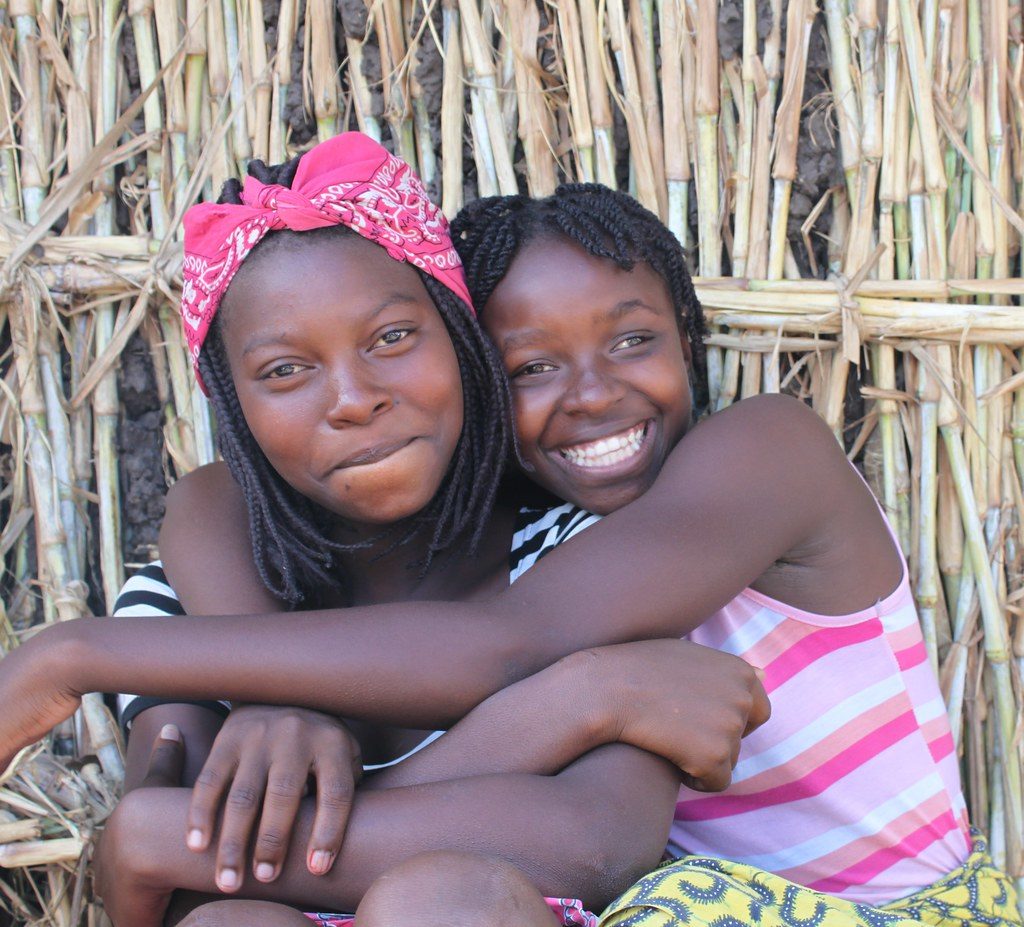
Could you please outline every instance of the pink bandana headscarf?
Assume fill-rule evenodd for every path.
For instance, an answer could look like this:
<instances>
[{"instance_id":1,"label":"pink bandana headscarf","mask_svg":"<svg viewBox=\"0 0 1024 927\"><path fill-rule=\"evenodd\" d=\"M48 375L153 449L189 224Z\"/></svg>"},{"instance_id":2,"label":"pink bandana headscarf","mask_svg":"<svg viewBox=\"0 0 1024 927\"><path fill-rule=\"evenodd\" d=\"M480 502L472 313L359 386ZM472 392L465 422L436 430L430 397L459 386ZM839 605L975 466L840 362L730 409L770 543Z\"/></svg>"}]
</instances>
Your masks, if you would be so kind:
<instances>
[{"instance_id":1,"label":"pink bandana headscarf","mask_svg":"<svg viewBox=\"0 0 1024 927\"><path fill-rule=\"evenodd\" d=\"M406 261L438 280L473 309L459 256L453 246L445 217L430 199L409 166L367 136L351 131L323 142L302 156L291 188L265 184L250 176L245 179L241 205L203 203L191 207L183 217L185 233L181 311L185 334L197 378L205 393L198 369L198 356L221 301L236 272L253 248L271 231L282 229L302 231L342 224L384 248L396 261Z\"/></svg>"}]
</instances>

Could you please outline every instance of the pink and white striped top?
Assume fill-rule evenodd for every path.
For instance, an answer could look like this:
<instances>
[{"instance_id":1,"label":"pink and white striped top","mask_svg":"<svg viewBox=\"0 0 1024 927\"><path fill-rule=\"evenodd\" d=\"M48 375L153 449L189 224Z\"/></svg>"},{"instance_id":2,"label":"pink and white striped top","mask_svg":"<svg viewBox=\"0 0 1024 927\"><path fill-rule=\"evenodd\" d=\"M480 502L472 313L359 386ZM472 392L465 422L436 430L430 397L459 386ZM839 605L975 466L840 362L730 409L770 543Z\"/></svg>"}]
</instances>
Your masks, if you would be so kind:
<instances>
[{"instance_id":1,"label":"pink and white striped top","mask_svg":"<svg viewBox=\"0 0 1024 927\"><path fill-rule=\"evenodd\" d=\"M744 740L731 787L714 796L682 788L670 834L670 851L726 858L768 870L804 886L853 901L878 905L910 894L943 877L964 862L970 850L967 816L952 737L943 701L925 649L904 563L904 577L896 591L872 608L844 616L823 616L801 611L748 588L688 636L694 642L735 654L765 670L765 686L772 703L772 719Z\"/></svg>"}]
</instances>

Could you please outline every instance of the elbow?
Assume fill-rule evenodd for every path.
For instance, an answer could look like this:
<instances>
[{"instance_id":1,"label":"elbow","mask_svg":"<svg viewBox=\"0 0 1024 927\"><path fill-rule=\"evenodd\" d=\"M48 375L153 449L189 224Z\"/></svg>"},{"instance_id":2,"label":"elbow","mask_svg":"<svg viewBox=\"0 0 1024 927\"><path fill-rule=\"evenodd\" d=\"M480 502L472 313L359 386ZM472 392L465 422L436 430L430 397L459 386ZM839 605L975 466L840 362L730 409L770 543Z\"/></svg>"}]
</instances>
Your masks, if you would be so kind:
<instances>
[{"instance_id":1,"label":"elbow","mask_svg":"<svg viewBox=\"0 0 1024 927\"><path fill-rule=\"evenodd\" d=\"M576 856L580 866L573 874L573 882L580 897L591 911L600 911L642 877L656 868L663 855L667 838L667 829L646 827L634 818L618 820L619 815L593 815L591 808L592 821L587 827Z\"/></svg>"}]
</instances>

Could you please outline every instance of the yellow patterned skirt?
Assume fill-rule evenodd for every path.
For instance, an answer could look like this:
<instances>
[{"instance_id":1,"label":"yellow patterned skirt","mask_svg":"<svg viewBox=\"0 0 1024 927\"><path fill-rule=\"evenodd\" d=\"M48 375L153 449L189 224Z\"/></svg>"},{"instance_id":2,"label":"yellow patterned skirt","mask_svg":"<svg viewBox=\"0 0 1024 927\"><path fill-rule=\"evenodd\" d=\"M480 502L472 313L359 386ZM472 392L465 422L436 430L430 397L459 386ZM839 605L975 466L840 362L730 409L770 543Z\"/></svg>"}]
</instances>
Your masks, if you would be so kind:
<instances>
[{"instance_id":1,"label":"yellow patterned skirt","mask_svg":"<svg viewBox=\"0 0 1024 927\"><path fill-rule=\"evenodd\" d=\"M690 856L666 864L631 887L600 916L599 927L826 927L1006 927L1023 925L1014 887L1008 877L992 864L984 839L975 834L973 850L964 865L931 886L907 897L880 907L850 902L808 889L754 867L717 858Z\"/></svg>"}]
</instances>

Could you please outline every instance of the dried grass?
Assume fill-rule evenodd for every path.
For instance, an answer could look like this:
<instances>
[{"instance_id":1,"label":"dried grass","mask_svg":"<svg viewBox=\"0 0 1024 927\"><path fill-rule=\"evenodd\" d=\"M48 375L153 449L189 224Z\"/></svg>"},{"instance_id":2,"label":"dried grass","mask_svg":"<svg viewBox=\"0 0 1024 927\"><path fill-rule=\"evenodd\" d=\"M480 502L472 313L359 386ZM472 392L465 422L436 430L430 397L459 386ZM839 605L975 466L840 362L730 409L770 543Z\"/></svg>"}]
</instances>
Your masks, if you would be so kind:
<instances>
[{"instance_id":1,"label":"dried grass","mask_svg":"<svg viewBox=\"0 0 1024 927\"><path fill-rule=\"evenodd\" d=\"M127 0L0 0L0 451L4 467L0 498L0 653L34 624L86 615L90 581L96 610L108 610L123 577L123 512L117 463L118 357L137 331L148 341L163 407L166 468L173 478L214 457L210 415L191 380L176 317L182 211L254 156L278 160L344 128L361 127L414 163L450 213L474 195L524 191L543 196L562 178L624 183L689 245L711 322L712 407L759 392L785 390L807 398L864 464L907 553L931 661L941 675L974 821L989 831L997 861L1022 876L1021 668L1024 663L1024 328L1019 271L1024 162L1021 1L826 0L821 11L805 0L771 3L775 21L759 41L755 0L742 0L742 49L723 61L715 0L377 0L360 10L316 0ZM104 920L90 898L81 851L110 808L122 772L118 743L101 702L91 699L82 714L0 788L0 903L21 923L70 926ZM842 175L798 230L790 214L793 185L799 176L811 29L824 23ZM801 263L829 277L799 280ZM272 39L262 19L276 11Z\"/></svg>"}]
</instances>

